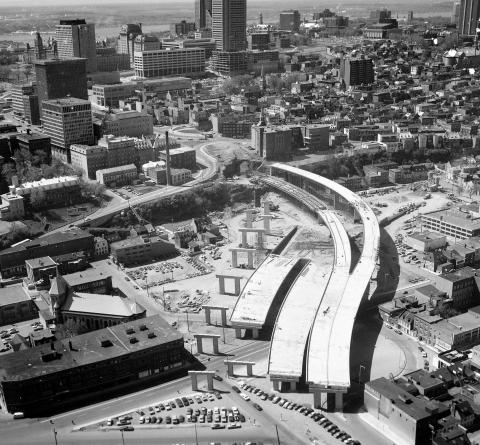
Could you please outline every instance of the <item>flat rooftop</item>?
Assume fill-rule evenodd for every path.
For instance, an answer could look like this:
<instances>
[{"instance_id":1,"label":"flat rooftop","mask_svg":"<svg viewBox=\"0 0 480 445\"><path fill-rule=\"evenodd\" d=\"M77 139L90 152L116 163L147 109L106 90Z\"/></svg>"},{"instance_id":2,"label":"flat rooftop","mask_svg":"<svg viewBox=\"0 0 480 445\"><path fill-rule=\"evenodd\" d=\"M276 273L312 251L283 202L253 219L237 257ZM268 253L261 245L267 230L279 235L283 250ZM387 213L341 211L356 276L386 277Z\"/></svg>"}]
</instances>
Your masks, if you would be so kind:
<instances>
[{"instance_id":1,"label":"flat rooftop","mask_svg":"<svg viewBox=\"0 0 480 445\"><path fill-rule=\"evenodd\" d=\"M383 377L369 382L366 385L385 398L395 401L395 405L402 411L412 418L418 421L422 419L430 418L435 409L438 409L442 411L449 410L448 407L438 402L430 401L413 396L395 383Z\"/></svg>"},{"instance_id":2,"label":"flat rooftop","mask_svg":"<svg viewBox=\"0 0 480 445\"><path fill-rule=\"evenodd\" d=\"M280 287L293 268L300 260L297 258L289 258L273 255L269 255L251 276L239 296L231 317L231 323L236 326L241 326L247 328L262 328L266 320L269 310Z\"/></svg>"},{"instance_id":3,"label":"flat rooftop","mask_svg":"<svg viewBox=\"0 0 480 445\"><path fill-rule=\"evenodd\" d=\"M422 218L432 218L436 220L441 221L444 223L449 224L463 228L467 230L480 230L480 218L467 218L467 213L463 214L459 214L458 212L453 213L452 211L448 210L441 210L433 212L424 214Z\"/></svg>"},{"instance_id":4,"label":"flat rooftop","mask_svg":"<svg viewBox=\"0 0 480 445\"><path fill-rule=\"evenodd\" d=\"M68 285L70 287L101 280L107 279L112 276L93 268L92 268L81 271L70 274L64 275L62 277Z\"/></svg>"},{"instance_id":5,"label":"flat rooftop","mask_svg":"<svg viewBox=\"0 0 480 445\"><path fill-rule=\"evenodd\" d=\"M28 294L24 289L21 284L15 284L10 286L0 288L0 307L18 303L31 300Z\"/></svg>"},{"instance_id":6,"label":"flat rooftop","mask_svg":"<svg viewBox=\"0 0 480 445\"><path fill-rule=\"evenodd\" d=\"M4 355L0 362L0 380L7 381L20 381L26 379L33 378L99 362L175 341L182 340L183 336L158 315L149 317L91 332L74 337L54 342L53 346L57 353L56 357L46 361L41 357L54 352L49 344L43 345L9 354ZM139 341L130 344L130 337L134 337ZM133 328L135 333L127 334L127 328ZM140 330L140 325L145 325L147 330ZM102 346L101 341L107 342L108 346ZM153 337L149 339L148 333L154 333ZM71 341L73 349L69 348L69 341Z\"/></svg>"}]
</instances>

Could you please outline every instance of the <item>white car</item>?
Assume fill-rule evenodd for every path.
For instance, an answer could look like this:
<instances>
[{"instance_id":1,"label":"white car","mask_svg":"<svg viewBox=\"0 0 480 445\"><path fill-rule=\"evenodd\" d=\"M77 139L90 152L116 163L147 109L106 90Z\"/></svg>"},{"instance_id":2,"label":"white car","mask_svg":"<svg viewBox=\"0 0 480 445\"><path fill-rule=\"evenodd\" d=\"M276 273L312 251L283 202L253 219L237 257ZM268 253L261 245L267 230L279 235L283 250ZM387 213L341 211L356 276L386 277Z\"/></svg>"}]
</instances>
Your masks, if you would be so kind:
<instances>
[{"instance_id":1,"label":"white car","mask_svg":"<svg viewBox=\"0 0 480 445\"><path fill-rule=\"evenodd\" d=\"M250 401L250 397L248 395L244 393L240 393L240 396L246 401Z\"/></svg>"}]
</instances>

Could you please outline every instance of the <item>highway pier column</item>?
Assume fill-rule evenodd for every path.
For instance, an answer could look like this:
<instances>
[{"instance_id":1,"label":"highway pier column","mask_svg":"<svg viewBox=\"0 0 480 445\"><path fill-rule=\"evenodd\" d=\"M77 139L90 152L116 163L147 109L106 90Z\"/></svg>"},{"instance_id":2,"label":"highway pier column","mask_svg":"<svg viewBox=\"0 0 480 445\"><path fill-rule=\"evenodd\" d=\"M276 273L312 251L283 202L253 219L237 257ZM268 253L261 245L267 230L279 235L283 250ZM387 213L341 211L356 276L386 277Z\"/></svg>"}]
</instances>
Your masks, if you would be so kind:
<instances>
[{"instance_id":1,"label":"highway pier column","mask_svg":"<svg viewBox=\"0 0 480 445\"><path fill-rule=\"evenodd\" d=\"M224 361L224 363L227 367L227 375L230 377L234 376L234 367L237 366L246 366L247 376L252 376L253 374L253 366L255 362L232 360L234 361Z\"/></svg>"},{"instance_id":2,"label":"highway pier column","mask_svg":"<svg viewBox=\"0 0 480 445\"><path fill-rule=\"evenodd\" d=\"M206 324L211 324L211 311L214 310L219 310L221 313L221 326L227 326L227 312L228 308L220 306L204 305L203 308L205 312L205 320Z\"/></svg>"},{"instance_id":3,"label":"highway pier column","mask_svg":"<svg viewBox=\"0 0 480 445\"><path fill-rule=\"evenodd\" d=\"M222 295L226 295L225 288L225 280L228 279L233 279L234 281L235 288L234 295L239 295L240 293L241 283L241 279L242 277L234 275L222 274L217 274L216 276L219 280L219 293ZM233 257L234 255L232 250L232 252L232 264L233 262ZM237 261L234 262L237 263Z\"/></svg>"},{"instance_id":4,"label":"highway pier column","mask_svg":"<svg viewBox=\"0 0 480 445\"><path fill-rule=\"evenodd\" d=\"M213 342L213 354L219 354L218 339L219 341L220 335L212 334L194 334L194 338L196 339L197 343L197 352L200 354L204 352L203 349L203 339L206 338L211 338Z\"/></svg>"}]
</instances>

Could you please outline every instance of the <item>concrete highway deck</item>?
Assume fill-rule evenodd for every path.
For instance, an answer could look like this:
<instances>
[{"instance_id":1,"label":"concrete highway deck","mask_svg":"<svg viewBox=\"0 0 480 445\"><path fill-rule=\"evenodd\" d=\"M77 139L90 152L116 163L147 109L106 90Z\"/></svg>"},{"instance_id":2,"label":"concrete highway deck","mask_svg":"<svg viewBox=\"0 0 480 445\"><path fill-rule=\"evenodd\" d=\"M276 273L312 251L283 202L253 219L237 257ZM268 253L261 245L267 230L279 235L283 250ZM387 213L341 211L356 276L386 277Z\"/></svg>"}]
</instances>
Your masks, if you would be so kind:
<instances>
[{"instance_id":1,"label":"concrete highway deck","mask_svg":"<svg viewBox=\"0 0 480 445\"><path fill-rule=\"evenodd\" d=\"M363 297L369 286L370 279L375 270L380 239L380 231L377 219L372 210L364 201L351 191L333 181L310 172L286 165L277 163L270 166L274 173L279 173L304 188L308 188L312 194L317 187L324 188L327 194L333 193L347 202L361 218L364 229L363 238L363 249L359 260L350 276L347 265L336 264L315 319L308 345L307 368L306 379L308 383L320 388L336 388L346 390L350 385L350 348L353 326L357 311ZM343 243L343 249L350 250L348 237ZM330 229L335 230L334 224Z\"/></svg>"},{"instance_id":2,"label":"concrete highway deck","mask_svg":"<svg viewBox=\"0 0 480 445\"><path fill-rule=\"evenodd\" d=\"M282 257L275 255L269 255L260 265L247 282L242 291L233 310L231 317L231 322L234 327L252 328L261 329L264 325L266 321L268 313L281 286L293 268L299 261L299 259Z\"/></svg>"},{"instance_id":3,"label":"concrete highway deck","mask_svg":"<svg viewBox=\"0 0 480 445\"><path fill-rule=\"evenodd\" d=\"M269 362L269 375L274 378L299 379L302 374L305 348L315 319L330 283L333 272L340 267L346 268L348 274L351 261L351 253L348 241L348 236L341 222L333 211L318 211L319 217L323 219L330 231L334 244L335 258L333 266L320 268L311 262L298 277L288 293L277 319L272 338Z\"/></svg>"}]
</instances>

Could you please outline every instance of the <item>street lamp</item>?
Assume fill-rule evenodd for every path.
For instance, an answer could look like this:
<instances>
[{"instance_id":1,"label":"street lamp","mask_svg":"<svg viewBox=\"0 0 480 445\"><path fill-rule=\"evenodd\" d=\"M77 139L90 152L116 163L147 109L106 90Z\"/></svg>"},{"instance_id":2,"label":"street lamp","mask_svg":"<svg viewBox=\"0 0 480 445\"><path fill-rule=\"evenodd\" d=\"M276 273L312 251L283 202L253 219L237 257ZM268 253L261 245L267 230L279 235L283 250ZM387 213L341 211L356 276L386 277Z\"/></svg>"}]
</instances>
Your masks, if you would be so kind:
<instances>
[{"instance_id":1,"label":"street lamp","mask_svg":"<svg viewBox=\"0 0 480 445\"><path fill-rule=\"evenodd\" d=\"M366 369L364 365L359 365L358 384L359 382L361 385L361 378L362 368L364 372Z\"/></svg>"},{"instance_id":2,"label":"street lamp","mask_svg":"<svg viewBox=\"0 0 480 445\"><path fill-rule=\"evenodd\" d=\"M57 438L57 431L55 429L53 420L49 419L51 420L49 421L52 426L52 433L53 431L55 445L58 445Z\"/></svg>"}]
</instances>

